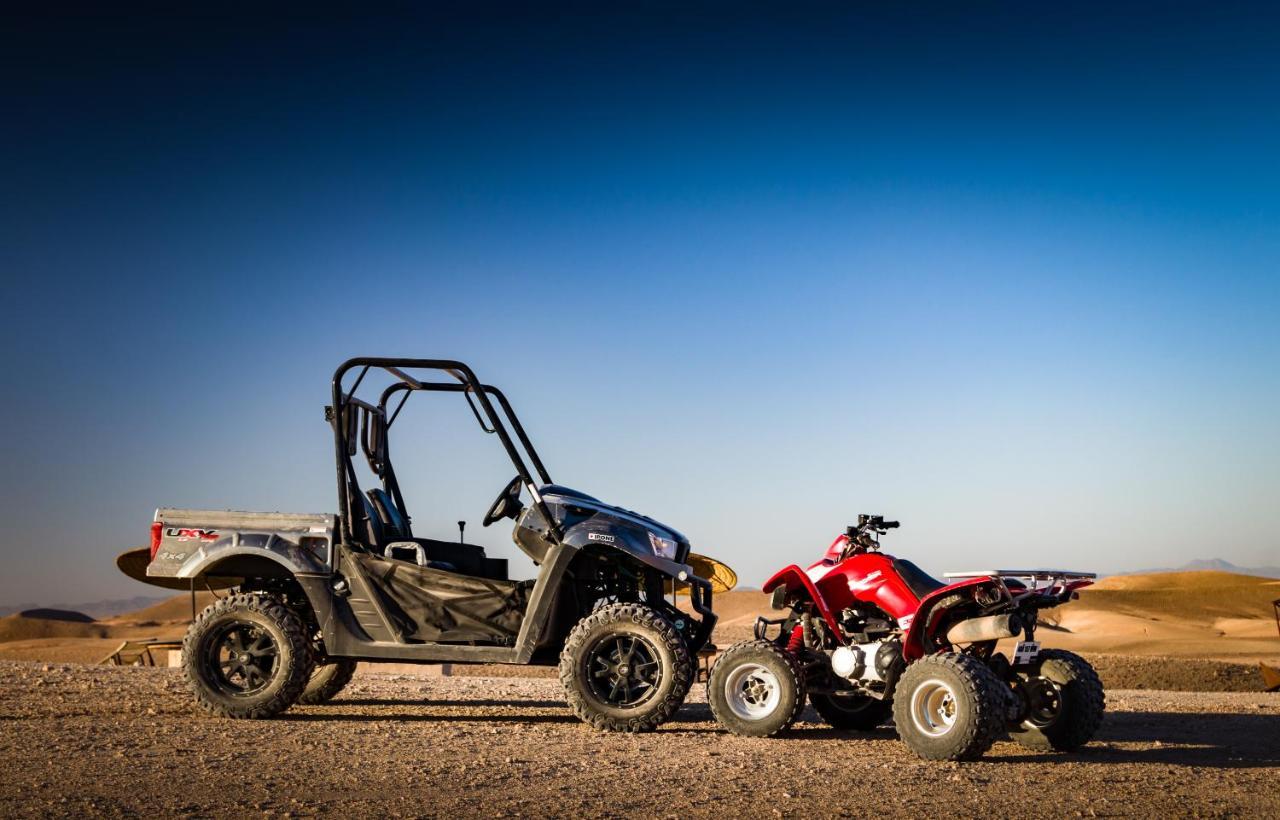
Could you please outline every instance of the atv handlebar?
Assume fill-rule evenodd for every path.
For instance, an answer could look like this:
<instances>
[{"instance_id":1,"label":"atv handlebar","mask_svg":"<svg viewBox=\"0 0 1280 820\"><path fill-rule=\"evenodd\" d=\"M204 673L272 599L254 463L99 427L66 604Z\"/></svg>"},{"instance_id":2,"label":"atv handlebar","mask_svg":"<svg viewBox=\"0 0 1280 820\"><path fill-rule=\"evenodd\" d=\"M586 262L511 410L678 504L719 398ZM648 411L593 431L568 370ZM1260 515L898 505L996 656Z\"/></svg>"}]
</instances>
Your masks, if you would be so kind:
<instances>
[{"instance_id":1,"label":"atv handlebar","mask_svg":"<svg viewBox=\"0 0 1280 820\"><path fill-rule=\"evenodd\" d=\"M879 549L877 536L900 526L900 521L885 521L883 516L875 515L859 514L857 525L848 526L846 532L846 545L842 553L842 558L856 553Z\"/></svg>"},{"instance_id":2,"label":"atv handlebar","mask_svg":"<svg viewBox=\"0 0 1280 820\"><path fill-rule=\"evenodd\" d=\"M851 536L855 532L883 532L889 529L897 528L901 525L899 521L885 521L883 516L875 515L859 514L857 525L849 528Z\"/></svg>"}]
</instances>

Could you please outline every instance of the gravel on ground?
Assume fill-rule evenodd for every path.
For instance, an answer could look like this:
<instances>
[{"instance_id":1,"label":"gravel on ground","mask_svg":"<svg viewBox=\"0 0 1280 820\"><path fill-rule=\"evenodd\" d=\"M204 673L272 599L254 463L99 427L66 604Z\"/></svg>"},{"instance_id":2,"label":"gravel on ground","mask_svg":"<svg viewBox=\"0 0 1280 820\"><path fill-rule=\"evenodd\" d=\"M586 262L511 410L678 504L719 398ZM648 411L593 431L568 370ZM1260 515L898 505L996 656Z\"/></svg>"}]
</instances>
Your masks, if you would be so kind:
<instances>
[{"instance_id":1,"label":"gravel on ground","mask_svg":"<svg viewBox=\"0 0 1280 820\"><path fill-rule=\"evenodd\" d=\"M725 733L712 721L701 684L675 719L654 733L633 736L597 733L570 716L556 681L536 678L433 677L360 671L349 689L328 705L294 708L275 720L252 722L212 718L198 712L178 670L0 662L0 816L188 815L246 817L351 814L358 816L654 816L723 815L739 817L955 816L1280 816L1280 694L1116 690L1108 693L1108 715L1097 740L1076 754L1045 754L1002 740L981 762L934 764L914 757L888 726L863 734L830 730L809 708L792 731L776 739L743 739Z\"/></svg>"}]
</instances>

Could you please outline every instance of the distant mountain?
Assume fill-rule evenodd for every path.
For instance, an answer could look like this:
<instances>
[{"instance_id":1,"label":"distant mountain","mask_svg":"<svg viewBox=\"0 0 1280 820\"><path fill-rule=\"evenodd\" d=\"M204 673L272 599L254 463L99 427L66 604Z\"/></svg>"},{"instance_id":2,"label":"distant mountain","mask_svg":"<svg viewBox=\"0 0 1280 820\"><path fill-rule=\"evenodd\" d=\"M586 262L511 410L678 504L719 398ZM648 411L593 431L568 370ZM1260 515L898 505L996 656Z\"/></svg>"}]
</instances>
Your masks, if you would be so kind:
<instances>
[{"instance_id":1,"label":"distant mountain","mask_svg":"<svg viewBox=\"0 0 1280 820\"><path fill-rule=\"evenodd\" d=\"M1240 567L1222 559L1214 558L1210 559L1198 559L1190 561L1179 567L1170 567L1138 570L1117 574L1124 575L1130 575L1161 572L1210 571L1217 571L1280 579L1280 567L1271 566L1263 567Z\"/></svg>"},{"instance_id":2,"label":"distant mountain","mask_svg":"<svg viewBox=\"0 0 1280 820\"><path fill-rule=\"evenodd\" d=\"M111 599L88 603L43 605L34 603L26 603L14 606L0 606L0 617L6 616L32 610L60 610L81 613L95 619L108 618L152 606L167 599L171 596L136 596L128 599Z\"/></svg>"},{"instance_id":3,"label":"distant mountain","mask_svg":"<svg viewBox=\"0 0 1280 820\"><path fill-rule=\"evenodd\" d=\"M95 619L83 613L64 609L37 608L21 611L19 616L26 618L61 621L77 623L93 623Z\"/></svg>"}]
</instances>

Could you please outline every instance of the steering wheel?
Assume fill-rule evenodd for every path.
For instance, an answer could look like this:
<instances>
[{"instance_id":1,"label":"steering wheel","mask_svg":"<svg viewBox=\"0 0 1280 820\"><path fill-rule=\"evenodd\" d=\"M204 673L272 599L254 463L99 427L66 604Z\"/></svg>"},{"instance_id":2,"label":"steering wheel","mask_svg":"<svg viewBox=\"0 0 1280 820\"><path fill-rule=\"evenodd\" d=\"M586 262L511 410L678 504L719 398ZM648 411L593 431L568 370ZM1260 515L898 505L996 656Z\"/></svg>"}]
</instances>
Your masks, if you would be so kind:
<instances>
[{"instance_id":1,"label":"steering wheel","mask_svg":"<svg viewBox=\"0 0 1280 820\"><path fill-rule=\"evenodd\" d=\"M514 518L522 508L519 498L523 487L523 479L519 476L515 476L503 489L483 519L482 526L487 527L505 518Z\"/></svg>"}]
</instances>

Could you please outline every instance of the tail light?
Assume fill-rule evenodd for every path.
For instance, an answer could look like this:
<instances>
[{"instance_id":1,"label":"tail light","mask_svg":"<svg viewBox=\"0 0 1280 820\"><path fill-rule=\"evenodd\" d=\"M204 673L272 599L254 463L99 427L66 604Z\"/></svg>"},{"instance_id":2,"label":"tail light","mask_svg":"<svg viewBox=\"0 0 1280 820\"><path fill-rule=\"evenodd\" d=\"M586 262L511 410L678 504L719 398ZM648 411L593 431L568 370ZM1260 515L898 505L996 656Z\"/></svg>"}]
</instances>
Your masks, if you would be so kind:
<instances>
[{"instance_id":1,"label":"tail light","mask_svg":"<svg viewBox=\"0 0 1280 820\"><path fill-rule=\"evenodd\" d=\"M156 520L151 526L150 558L153 562L158 551L162 538L162 534L163 522Z\"/></svg>"}]
</instances>

